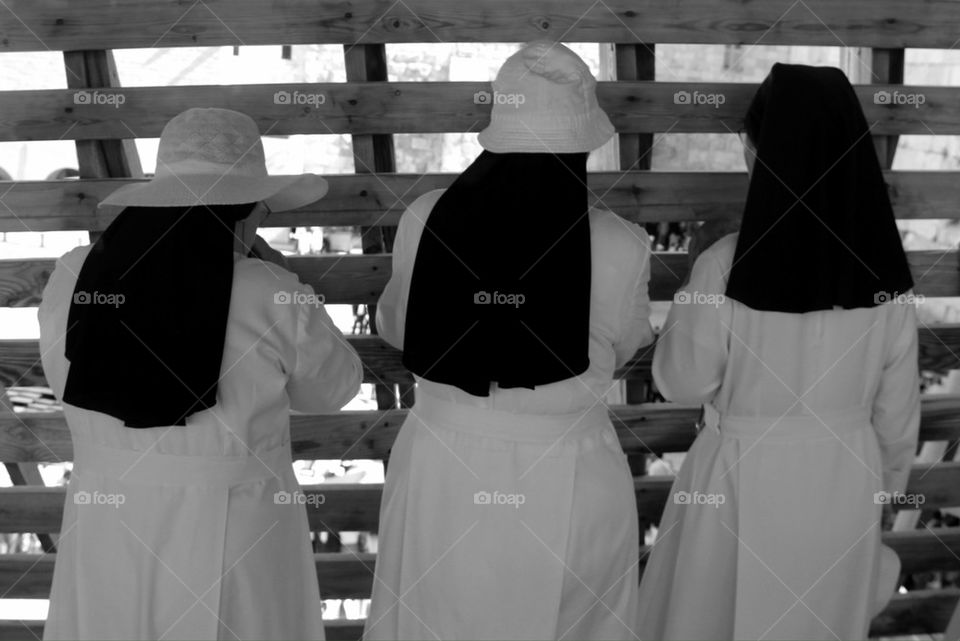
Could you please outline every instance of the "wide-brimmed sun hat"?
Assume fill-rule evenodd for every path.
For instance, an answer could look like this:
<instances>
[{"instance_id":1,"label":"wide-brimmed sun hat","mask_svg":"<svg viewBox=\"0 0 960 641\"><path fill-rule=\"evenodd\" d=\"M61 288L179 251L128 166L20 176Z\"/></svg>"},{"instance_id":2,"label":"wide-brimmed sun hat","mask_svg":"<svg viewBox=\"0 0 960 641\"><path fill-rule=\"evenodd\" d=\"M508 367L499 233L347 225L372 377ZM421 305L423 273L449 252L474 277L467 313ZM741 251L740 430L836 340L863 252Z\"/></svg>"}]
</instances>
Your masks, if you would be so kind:
<instances>
[{"instance_id":1,"label":"wide-brimmed sun hat","mask_svg":"<svg viewBox=\"0 0 960 641\"><path fill-rule=\"evenodd\" d=\"M542 152L565 153L588 152L600 147L614 135L615 130L607 115L598 104L596 93L596 81L589 68L580 57L562 44L543 41L536 41L525 45L504 63L492 84L494 93L478 92L474 102L488 100L492 105L490 125L480 132L478 139L484 150L500 153L535 153Z\"/></svg>"},{"instance_id":2,"label":"wide-brimmed sun hat","mask_svg":"<svg viewBox=\"0 0 960 641\"><path fill-rule=\"evenodd\" d=\"M240 112L216 108L191 108L179 114L169 121L162 131L159 144L155 176L149 181L125 186L112 193L100 203L100 207L177 207L181 206L242 204L264 201L272 211L284 211L299 208L322 198L328 191L327 181L313 173L290 176L270 176L267 172L263 147L258 128L252 118Z\"/></svg>"}]
</instances>

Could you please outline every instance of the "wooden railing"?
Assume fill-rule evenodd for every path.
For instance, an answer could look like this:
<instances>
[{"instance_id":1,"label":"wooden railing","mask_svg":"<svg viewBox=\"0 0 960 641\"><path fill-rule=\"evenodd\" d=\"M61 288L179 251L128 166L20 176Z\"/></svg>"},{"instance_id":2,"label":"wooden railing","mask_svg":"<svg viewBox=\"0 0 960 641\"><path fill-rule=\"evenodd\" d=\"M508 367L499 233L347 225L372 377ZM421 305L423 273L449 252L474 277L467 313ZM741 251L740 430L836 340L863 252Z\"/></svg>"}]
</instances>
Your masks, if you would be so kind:
<instances>
[{"instance_id":1,"label":"wooden railing","mask_svg":"<svg viewBox=\"0 0 960 641\"><path fill-rule=\"evenodd\" d=\"M807 45L876 48L868 57L871 74L855 87L887 169L898 135L960 135L960 87L902 87L903 47L952 48L960 32L960 4L952 0L827 0L743 2L736 0L601 0L473 0L464 3L447 0L359 0L325 4L311 0L207 0L199 6L172 0L8 0L0 10L0 51L64 51L70 89L0 91L0 140L77 140L83 180L0 182L0 231L104 230L112 216L95 208L103 197L138 174L139 165L129 151L130 137L156 137L168 118L191 106L221 106L246 112L273 134L351 134L359 174L331 176L329 196L300 210L272 215L273 226L354 225L365 231L365 255L292 258L291 269L333 303L375 303L390 274L389 233L407 204L424 192L450 184L453 175L393 175L391 133L478 131L489 119L489 106L474 104L473 93L490 88L483 82L384 82L384 42L516 42L538 38L615 43L619 81L599 83L599 98L621 136L621 165L632 171L590 174L591 199L634 222L706 220L733 216L742 208L748 179L743 173L648 171L649 162L637 162L650 147L652 133L736 132L757 84L653 81L654 42L745 45ZM118 88L109 48L307 44L344 44L348 83ZM406 410L384 410L292 417L294 453L300 459L385 458ZM629 456L687 450L693 439L697 408L660 404L611 407L622 445ZM61 413L0 415L0 462L24 465L72 459L70 436ZM904 219L960 218L960 172L885 172L897 218ZM952 588L899 594L873 623L872 636L943 632L957 606L960 590ZM324 484L303 489L324 494L325 502L308 510L312 529L375 531L381 486ZM64 489L20 485L0 490L0 531L54 533L60 529ZM899 552L905 572L960 570L960 529L941 528L886 532L883 539ZM326 598L362 598L370 594L374 556L367 554L316 554L318 581ZM55 555L0 555L0 595L11 598L48 596ZM0 307L37 306L53 260L0 260ZM918 294L960 297L958 252L908 251ZM960 507L960 463L941 462L914 467L908 491L925 495L925 507ZM36 341L0 340L0 386L45 386ZM350 337L364 361L366 382L390 385L411 383L398 352L373 335ZM920 366L939 371L960 368L960 325L937 324L920 328ZM960 395L924 398L921 431L923 441L960 440ZM686 255L658 254L652 262L651 295L667 301L687 273ZM637 477L636 502L642 524L657 523L670 489L670 477ZM324 93L325 103L309 111L273 104L277 90ZM714 110L674 104L674 93L695 90L725 95L725 102ZM75 103L73 94L79 87L124 94L123 108ZM924 94L923 106L875 103L874 92L900 90ZM41 624L0 621L0 639L39 636ZM651 348L644 348L618 376L648 379ZM361 622L337 621L327 626L330 639L358 638Z\"/></svg>"}]
</instances>

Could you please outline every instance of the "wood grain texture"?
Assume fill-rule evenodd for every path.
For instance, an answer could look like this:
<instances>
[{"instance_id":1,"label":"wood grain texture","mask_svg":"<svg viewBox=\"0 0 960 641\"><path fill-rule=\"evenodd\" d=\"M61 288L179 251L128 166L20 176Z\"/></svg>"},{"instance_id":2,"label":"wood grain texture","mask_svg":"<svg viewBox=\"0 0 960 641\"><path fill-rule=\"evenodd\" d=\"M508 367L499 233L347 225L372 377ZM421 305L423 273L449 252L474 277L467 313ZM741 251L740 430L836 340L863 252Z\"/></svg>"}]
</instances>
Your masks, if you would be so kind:
<instances>
[{"instance_id":1,"label":"wood grain texture","mask_svg":"<svg viewBox=\"0 0 960 641\"><path fill-rule=\"evenodd\" d=\"M364 365L364 383L410 383L414 380L401 361L401 353L377 336L349 336L347 339L357 351ZM0 340L0 385L8 386L46 386L37 341L29 340ZM919 364L921 369L943 372L952 369L960 369L960 324L939 324L920 328L918 332L919 348ZM640 348L632 360L615 372L615 377L625 379L649 377L652 356L655 345Z\"/></svg>"},{"instance_id":2,"label":"wood grain texture","mask_svg":"<svg viewBox=\"0 0 960 641\"><path fill-rule=\"evenodd\" d=\"M326 43L341 44L404 42L521 42L540 38L575 42L765 44L889 47L952 47L960 30L960 7L949 0L906 2L895 0L827 0L743 2L736 0L687 0L681 4L667 0L608 0L600 4L584 0L475 0L466 4L442 0L343 0L321 4L311 0L285 0L280 6L258 0L206 0L203 5L175 0L86 0L80 4L51 0L6 0L7 11L18 18L0 21L0 51L28 51L156 47Z\"/></svg>"},{"instance_id":3,"label":"wood grain texture","mask_svg":"<svg viewBox=\"0 0 960 641\"><path fill-rule=\"evenodd\" d=\"M312 286L317 293L323 295L327 304L375 304L391 276L391 257L387 253L358 255L293 256L288 258L289 267L303 282ZM39 305L43 290L55 265L55 259L0 259L0 307L30 307ZM960 254L955 250L916 250L906 252L914 278L916 293L931 297L960 296ZM688 272L687 254L675 252L653 253L651 260L650 298L657 301L670 300ZM624 233L645 233L641 231L624 229Z\"/></svg>"},{"instance_id":4,"label":"wood grain texture","mask_svg":"<svg viewBox=\"0 0 960 641\"><path fill-rule=\"evenodd\" d=\"M0 620L0 641L35 641L43 638L43 621L28 620ZM327 641L360 641L363 629L363 620L324 620L325 634Z\"/></svg>"},{"instance_id":5,"label":"wood grain texture","mask_svg":"<svg viewBox=\"0 0 960 641\"><path fill-rule=\"evenodd\" d=\"M884 612L873 620L870 631L871 638L899 636L914 634L934 634L943 631L958 600L960 593L955 587L942 590L917 590L905 595L895 595ZM43 622L30 621L0 620L0 641L25 641L42 638ZM364 620L343 620L331 621L325 622L326 638L330 641L360 641Z\"/></svg>"},{"instance_id":6,"label":"wood grain texture","mask_svg":"<svg viewBox=\"0 0 960 641\"><path fill-rule=\"evenodd\" d=\"M318 504L308 503L307 512L311 530L358 531L377 531L382 484L329 484L302 486L300 490ZM0 531L15 532L25 531L50 533L60 531L65 491L63 487L43 487L21 486L0 489ZM960 462L931 465L915 465L911 471L907 492L925 497L924 508L951 507L960 506ZM658 521L667 501L671 500L670 492L673 481L672 476L646 476L634 478L637 506L641 527ZM899 505L894 509L903 509L907 506Z\"/></svg>"},{"instance_id":7,"label":"wood grain texture","mask_svg":"<svg viewBox=\"0 0 960 641\"><path fill-rule=\"evenodd\" d=\"M300 460L333 459L337 460L382 459L386 456L407 414L407 410L373 410L369 411L349 411L314 415L292 414L291 419L291 439L294 458ZM689 407L670 403L636 405L617 405L609 407L609 413L624 452L631 456L648 453L680 452L688 450L696 435L694 425L699 417L699 407ZM0 416L0 461L11 463L32 463L70 461L73 456L71 437L61 412L27 412L11 416ZM931 395L922 398L920 441L960 440L960 395Z\"/></svg>"},{"instance_id":8,"label":"wood grain texture","mask_svg":"<svg viewBox=\"0 0 960 641\"><path fill-rule=\"evenodd\" d=\"M123 87L97 89L98 94L122 96L122 104L88 101L77 104L78 89L0 91L0 140L96 140L158 137L165 123L184 110L199 105L234 109L248 114L270 135L310 134L314 135L475 132L489 124L490 104L475 104L474 94L491 90L489 82L375 82L353 81L346 83L233 85L227 86ZM619 133L736 133L758 86L752 83L661 82L634 80L598 82L598 99ZM868 123L874 134L952 135L960 133L960 88L945 86L910 86L881 84L855 86ZM324 103L315 107L274 101L278 92L324 95ZM898 94L922 94L922 105L897 99ZM697 104L698 95L718 95L718 105ZM874 95L883 91L893 98L887 102L878 102ZM376 166L367 157L364 161L371 170ZM677 103L685 93L691 100Z\"/></svg>"},{"instance_id":9,"label":"wood grain texture","mask_svg":"<svg viewBox=\"0 0 960 641\"><path fill-rule=\"evenodd\" d=\"M943 630L958 601L960 591L956 587L940 590L917 590L904 595L895 595L884 611L873 620L871 627L871 637L916 634L934 634ZM324 598L361 598L369 596L373 578L374 554L355 555L344 553L314 554L319 587ZM10 598L45 598L49 595L55 560L54 554L40 555L14 554L0 557L0 591ZM42 637L42 623L0 620L0 641L25 639L30 631ZM358 639L363 621L325 621L327 639ZM902 542L904 538L886 533L884 542L894 547L904 560L904 571L920 571L922 565L912 566L913 555ZM948 534L942 530L934 533L924 531L916 536L911 543L926 551L941 545L935 540ZM649 549L642 545L642 553Z\"/></svg>"},{"instance_id":10,"label":"wood grain texture","mask_svg":"<svg viewBox=\"0 0 960 641\"><path fill-rule=\"evenodd\" d=\"M748 183L746 173L726 172L631 171L590 173L588 177L591 204L614 211L629 221L639 223L667 221L709 220L734 216L742 212ZM422 176L404 174L328 175L330 190L322 200L295 211L272 213L269 222L271 226L291 226L396 225L405 207L418 197L434 189L447 187L457 174L429 174ZM95 208L98 202L131 180L81 180L0 182L0 231L103 230L118 213ZM896 216L903 219L960 218L960 172L890 171L885 176Z\"/></svg>"}]
</instances>

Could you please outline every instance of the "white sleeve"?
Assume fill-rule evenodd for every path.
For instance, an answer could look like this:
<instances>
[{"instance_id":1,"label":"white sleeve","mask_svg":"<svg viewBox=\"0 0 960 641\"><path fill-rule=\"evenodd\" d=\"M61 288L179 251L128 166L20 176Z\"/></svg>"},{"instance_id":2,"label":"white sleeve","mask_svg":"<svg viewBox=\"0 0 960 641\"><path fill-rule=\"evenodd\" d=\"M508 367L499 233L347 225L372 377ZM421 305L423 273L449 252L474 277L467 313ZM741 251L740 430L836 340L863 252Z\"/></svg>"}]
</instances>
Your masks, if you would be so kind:
<instances>
[{"instance_id":1,"label":"white sleeve","mask_svg":"<svg viewBox=\"0 0 960 641\"><path fill-rule=\"evenodd\" d=\"M65 356L67 326L75 288L79 273L91 246L87 245L73 249L59 258L42 294L42 299L38 309L38 319L40 330L40 338L39 345L44 373L48 383L57 398L61 400L65 388L69 364Z\"/></svg>"},{"instance_id":2,"label":"white sleeve","mask_svg":"<svg viewBox=\"0 0 960 641\"><path fill-rule=\"evenodd\" d=\"M298 303L296 330L296 363L289 377L286 387L292 409L305 412L322 412L339 410L358 393L363 373L362 364L356 352L333 322L322 304ZM299 291L310 298L300 300L314 300L312 286L300 285Z\"/></svg>"},{"instance_id":3,"label":"white sleeve","mask_svg":"<svg viewBox=\"0 0 960 641\"><path fill-rule=\"evenodd\" d=\"M613 345L616 357L616 368L622 367L633 357L639 348L653 342L653 330L649 322L650 312L650 300L648 290L648 284L650 277L650 268L651 250L649 236L643 228L633 223L624 223L633 228L629 230L638 238L636 259L633 271L636 275L632 286L623 300L619 321L619 335Z\"/></svg>"},{"instance_id":4,"label":"white sleeve","mask_svg":"<svg viewBox=\"0 0 960 641\"><path fill-rule=\"evenodd\" d=\"M879 442L883 467L883 490L893 493L903 492L906 488L911 467L916 453L920 415L919 371L918 360L918 336L916 310L914 305L900 305L900 321L894 331L891 346L873 403L872 414L872 423Z\"/></svg>"},{"instance_id":5,"label":"white sleeve","mask_svg":"<svg viewBox=\"0 0 960 641\"><path fill-rule=\"evenodd\" d=\"M699 404L711 401L722 383L729 348L728 341L731 306L724 296L726 286L723 267L712 248L699 256L693 266L689 282L677 291L656 346L653 363L653 376L658 389L665 398L675 402Z\"/></svg>"},{"instance_id":6,"label":"white sleeve","mask_svg":"<svg viewBox=\"0 0 960 641\"><path fill-rule=\"evenodd\" d=\"M378 333L388 343L394 347L402 350L408 297L411 279L420 239L425 225L425 221L443 190L434 190L423 195L411 204L401 217L392 250L392 269L391 276L378 301L375 320Z\"/></svg>"}]
</instances>

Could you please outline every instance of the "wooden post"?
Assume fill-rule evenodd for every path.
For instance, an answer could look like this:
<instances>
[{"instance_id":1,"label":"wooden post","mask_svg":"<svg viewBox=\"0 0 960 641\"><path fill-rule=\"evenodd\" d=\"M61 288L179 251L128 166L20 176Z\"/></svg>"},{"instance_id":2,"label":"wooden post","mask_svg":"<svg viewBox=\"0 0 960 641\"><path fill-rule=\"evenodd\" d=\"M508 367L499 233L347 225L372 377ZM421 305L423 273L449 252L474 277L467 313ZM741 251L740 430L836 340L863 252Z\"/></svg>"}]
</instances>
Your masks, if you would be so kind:
<instances>
[{"instance_id":1,"label":"wooden post","mask_svg":"<svg viewBox=\"0 0 960 641\"><path fill-rule=\"evenodd\" d=\"M45 485L37 464L29 463L3 463L13 486L38 485ZM0 416L16 416L12 403L7 395L5 386L0 383ZM56 552L57 536L46 533L36 533L42 549L46 553Z\"/></svg>"},{"instance_id":2,"label":"wooden post","mask_svg":"<svg viewBox=\"0 0 960 641\"><path fill-rule=\"evenodd\" d=\"M615 48L616 66L616 80L655 80L655 62L654 45L617 44ZM638 134L619 134L619 153L621 170L639 169L648 171L652 166L653 133L640 133ZM625 387L625 403L630 404L644 403L647 399L649 382L641 380L629 380L622 383ZM647 454L627 458L634 477L645 474ZM651 230L649 225L645 227L649 234Z\"/></svg>"},{"instance_id":3,"label":"wooden post","mask_svg":"<svg viewBox=\"0 0 960 641\"><path fill-rule=\"evenodd\" d=\"M393 138L391 134L363 134L352 136L353 149L356 173L396 172ZM344 47L347 82L384 81L388 79L385 44L357 45ZM361 227L361 236L363 253L383 253L392 250L394 233L385 232L385 228L379 226ZM397 407L397 394L392 385L376 384L375 389L379 409L392 409ZM371 333L376 335L376 305L368 305L368 313Z\"/></svg>"},{"instance_id":4,"label":"wooden post","mask_svg":"<svg viewBox=\"0 0 960 641\"><path fill-rule=\"evenodd\" d=\"M75 142L77 153L80 178L142 177L143 173L134 139L122 139L120 140L79 140ZM116 68L113 52L108 50L64 51L64 62L67 73L67 83L69 88L76 89L105 87L120 87L119 77ZM99 238L101 231L90 231L91 244Z\"/></svg>"}]
</instances>

